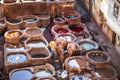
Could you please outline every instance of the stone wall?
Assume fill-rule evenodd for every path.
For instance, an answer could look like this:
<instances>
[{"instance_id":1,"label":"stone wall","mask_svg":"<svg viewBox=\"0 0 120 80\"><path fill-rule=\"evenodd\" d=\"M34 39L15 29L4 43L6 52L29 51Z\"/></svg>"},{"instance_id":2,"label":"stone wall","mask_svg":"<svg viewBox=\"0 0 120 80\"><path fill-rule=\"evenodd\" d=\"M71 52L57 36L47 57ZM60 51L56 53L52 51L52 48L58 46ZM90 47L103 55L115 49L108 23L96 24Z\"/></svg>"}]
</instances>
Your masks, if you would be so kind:
<instances>
[{"instance_id":1,"label":"stone wall","mask_svg":"<svg viewBox=\"0 0 120 80\"><path fill-rule=\"evenodd\" d=\"M99 27L102 29L103 33L107 36L111 43L113 43L116 47L116 48L120 50L120 39L117 37L120 37L120 2L119 0L88 0L90 1L86 0L85 0L86 2L86 4L89 10L90 10L90 5L92 9L91 10L92 13L94 18L96 21ZM89 2L91 1L91 3Z\"/></svg>"}]
</instances>

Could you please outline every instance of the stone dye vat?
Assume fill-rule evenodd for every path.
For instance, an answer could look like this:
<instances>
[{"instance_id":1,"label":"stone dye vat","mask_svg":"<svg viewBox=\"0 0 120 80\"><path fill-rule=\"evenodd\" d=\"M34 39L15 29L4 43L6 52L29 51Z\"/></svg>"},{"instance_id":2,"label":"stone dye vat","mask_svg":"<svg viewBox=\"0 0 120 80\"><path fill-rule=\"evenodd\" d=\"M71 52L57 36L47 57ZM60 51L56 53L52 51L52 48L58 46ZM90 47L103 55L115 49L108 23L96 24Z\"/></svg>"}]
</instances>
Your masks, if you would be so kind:
<instances>
[{"instance_id":1,"label":"stone dye vat","mask_svg":"<svg viewBox=\"0 0 120 80\"><path fill-rule=\"evenodd\" d=\"M66 39L68 43L69 42L73 42L77 39L76 38L73 34L69 33L65 33L67 34L60 34L55 38L61 37Z\"/></svg>"},{"instance_id":2,"label":"stone dye vat","mask_svg":"<svg viewBox=\"0 0 120 80\"><path fill-rule=\"evenodd\" d=\"M20 42L23 37L23 32L21 30L13 29L15 30L10 30L5 33L4 35L5 37L5 41L11 43L16 44Z\"/></svg>"},{"instance_id":3,"label":"stone dye vat","mask_svg":"<svg viewBox=\"0 0 120 80\"><path fill-rule=\"evenodd\" d=\"M85 34L85 31L88 31L86 26L82 23L77 23L79 24L75 24L69 25L69 30L70 28L71 33L77 36L78 35Z\"/></svg>"},{"instance_id":4,"label":"stone dye vat","mask_svg":"<svg viewBox=\"0 0 120 80\"><path fill-rule=\"evenodd\" d=\"M106 66L110 63L110 57L106 52L100 51L91 51L87 53L86 57L88 61L89 62L94 65L98 68L103 67L103 65Z\"/></svg>"},{"instance_id":5,"label":"stone dye vat","mask_svg":"<svg viewBox=\"0 0 120 80\"><path fill-rule=\"evenodd\" d=\"M69 57L65 59L65 67L68 72L74 72L75 71L79 73L88 66L88 64L84 58L80 56L72 56L74 57Z\"/></svg>"},{"instance_id":6,"label":"stone dye vat","mask_svg":"<svg viewBox=\"0 0 120 80\"><path fill-rule=\"evenodd\" d=\"M48 43L46 39L42 36L41 36L37 38L28 38L25 42L26 49L27 48L31 48L34 47L32 48L39 47L47 47L48 45Z\"/></svg>"},{"instance_id":7,"label":"stone dye vat","mask_svg":"<svg viewBox=\"0 0 120 80\"><path fill-rule=\"evenodd\" d=\"M69 79L70 80L96 80L92 78L95 76L93 76L93 72L89 70L85 70L80 73L78 74L73 73L75 74L70 74Z\"/></svg>"},{"instance_id":8,"label":"stone dye vat","mask_svg":"<svg viewBox=\"0 0 120 80\"><path fill-rule=\"evenodd\" d=\"M10 80L30 80L34 77L33 76L32 68L25 68L23 69L16 69L10 72L9 76Z\"/></svg>"},{"instance_id":9,"label":"stone dye vat","mask_svg":"<svg viewBox=\"0 0 120 80\"><path fill-rule=\"evenodd\" d=\"M20 63L24 62L27 58L27 56L23 54L14 54L16 55L12 54L10 55L8 55L7 58L8 62L15 63Z\"/></svg>"},{"instance_id":10,"label":"stone dye vat","mask_svg":"<svg viewBox=\"0 0 120 80\"><path fill-rule=\"evenodd\" d=\"M97 43L91 40L87 39L82 39L84 40L80 40L78 44L80 48L84 51L93 50L94 49L98 49L99 47Z\"/></svg>"},{"instance_id":11,"label":"stone dye vat","mask_svg":"<svg viewBox=\"0 0 120 80\"><path fill-rule=\"evenodd\" d=\"M69 25L76 24L80 23L80 19L81 15L76 11L67 11L62 13L62 17L66 19L66 20Z\"/></svg>"},{"instance_id":12,"label":"stone dye vat","mask_svg":"<svg viewBox=\"0 0 120 80\"><path fill-rule=\"evenodd\" d=\"M4 57L5 69L6 73L9 73L11 70L19 68L21 68L31 65L29 64L30 60L30 59L27 53L20 51L22 52L9 52L4 55Z\"/></svg>"},{"instance_id":13,"label":"stone dye vat","mask_svg":"<svg viewBox=\"0 0 120 80\"><path fill-rule=\"evenodd\" d=\"M7 18L6 16L5 20L6 24L8 30L15 29L21 29L22 27L23 21L21 17L11 18Z\"/></svg>"},{"instance_id":14,"label":"stone dye vat","mask_svg":"<svg viewBox=\"0 0 120 80\"><path fill-rule=\"evenodd\" d=\"M39 15L38 14L39 20L40 27L48 27L50 23L50 21L51 15L48 13Z\"/></svg>"},{"instance_id":15,"label":"stone dye vat","mask_svg":"<svg viewBox=\"0 0 120 80\"><path fill-rule=\"evenodd\" d=\"M51 58L52 56L52 55L48 49L49 48L33 48L29 51L28 52L31 58L31 65L35 65L33 66L37 65L44 64L47 62L52 62Z\"/></svg>"},{"instance_id":16,"label":"stone dye vat","mask_svg":"<svg viewBox=\"0 0 120 80\"><path fill-rule=\"evenodd\" d=\"M25 15L21 18L23 18L23 26L27 28L28 27L38 27L39 25L39 18L37 16L33 15Z\"/></svg>"},{"instance_id":17,"label":"stone dye vat","mask_svg":"<svg viewBox=\"0 0 120 80\"><path fill-rule=\"evenodd\" d=\"M25 48L24 44L21 43L17 44L13 44L15 45L7 43L5 44L4 45L4 52L6 53L13 52L17 52L26 50L26 48Z\"/></svg>"},{"instance_id":18,"label":"stone dye vat","mask_svg":"<svg viewBox=\"0 0 120 80\"><path fill-rule=\"evenodd\" d=\"M36 38L42 36L43 34L42 30L37 27L32 27L30 28L26 28L24 31L24 36L28 38L31 37Z\"/></svg>"},{"instance_id":19,"label":"stone dye vat","mask_svg":"<svg viewBox=\"0 0 120 80\"><path fill-rule=\"evenodd\" d=\"M61 25L63 26L55 25L54 25L51 30L52 34L52 35L56 36L60 34L63 34L71 32L70 31L67 25Z\"/></svg>"},{"instance_id":20,"label":"stone dye vat","mask_svg":"<svg viewBox=\"0 0 120 80\"><path fill-rule=\"evenodd\" d=\"M60 26L65 25L66 20L65 19L61 17L56 17L58 18L54 18L53 23L54 21L54 25L59 25Z\"/></svg>"},{"instance_id":21,"label":"stone dye vat","mask_svg":"<svg viewBox=\"0 0 120 80\"><path fill-rule=\"evenodd\" d=\"M118 80L117 77L117 76L116 72L113 67L109 66L107 67L103 66L102 68L96 68L95 73L96 77L97 77L102 80Z\"/></svg>"},{"instance_id":22,"label":"stone dye vat","mask_svg":"<svg viewBox=\"0 0 120 80\"><path fill-rule=\"evenodd\" d=\"M48 77L52 77L55 76L55 69L52 65L47 63L47 64L39 66L34 67L34 71L35 77L42 78ZM42 75L41 76L41 74L42 74Z\"/></svg>"}]
</instances>

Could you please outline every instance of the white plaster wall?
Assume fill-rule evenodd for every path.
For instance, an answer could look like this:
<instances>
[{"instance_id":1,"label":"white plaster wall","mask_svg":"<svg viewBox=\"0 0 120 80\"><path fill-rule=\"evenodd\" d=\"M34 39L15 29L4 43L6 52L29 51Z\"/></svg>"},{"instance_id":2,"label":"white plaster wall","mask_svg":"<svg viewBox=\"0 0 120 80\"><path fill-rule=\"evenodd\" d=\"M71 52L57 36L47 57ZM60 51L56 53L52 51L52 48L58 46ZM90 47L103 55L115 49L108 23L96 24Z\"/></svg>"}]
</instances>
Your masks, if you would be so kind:
<instances>
[{"instance_id":1,"label":"white plaster wall","mask_svg":"<svg viewBox=\"0 0 120 80\"><path fill-rule=\"evenodd\" d=\"M108 8L106 16L105 14L107 21L107 23L112 30L118 35L120 36L120 23L119 18L118 18L114 17L113 13L114 9L113 11L114 7L114 3L118 0L109 0L108 3ZM120 18L120 5L119 7L119 16ZM104 12L106 13L105 10Z\"/></svg>"}]
</instances>

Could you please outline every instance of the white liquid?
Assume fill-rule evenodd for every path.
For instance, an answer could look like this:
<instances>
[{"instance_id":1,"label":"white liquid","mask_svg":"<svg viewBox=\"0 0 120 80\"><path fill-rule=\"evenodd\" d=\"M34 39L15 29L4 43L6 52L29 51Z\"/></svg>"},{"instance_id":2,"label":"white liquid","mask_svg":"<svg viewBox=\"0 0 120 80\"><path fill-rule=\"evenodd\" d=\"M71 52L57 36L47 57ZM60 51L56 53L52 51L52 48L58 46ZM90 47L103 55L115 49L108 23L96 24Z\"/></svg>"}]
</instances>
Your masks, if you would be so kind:
<instances>
[{"instance_id":1,"label":"white liquid","mask_svg":"<svg viewBox=\"0 0 120 80\"><path fill-rule=\"evenodd\" d=\"M45 77L52 76L51 72L46 70L41 70L35 73L36 78L37 77Z\"/></svg>"},{"instance_id":2,"label":"white liquid","mask_svg":"<svg viewBox=\"0 0 120 80\"><path fill-rule=\"evenodd\" d=\"M71 42L72 40L71 36L59 36L66 39L68 41L66 42Z\"/></svg>"},{"instance_id":3,"label":"white liquid","mask_svg":"<svg viewBox=\"0 0 120 80\"><path fill-rule=\"evenodd\" d=\"M28 45L30 47L46 47L46 44L45 43L36 41L37 42L29 42Z\"/></svg>"},{"instance_id":4,"label":"white liquid","mask_svg":"<svg viewBox=\"0 0 120 80\"><path fill-rule=\"evenodd\" d=\"M80 66L76 60L74 58L72 61L71 59L68 63L71 67L78 68L80 68Z\"/></svg>"},{"instance_id":5,"label":"white liquid","mask_svg":"<svg viewBox=\"0 0 120 80\"><path fill-rule=\"evenodd\" d=\"M15 52L24 51L26 49L24 47L18 48L6 48L8 47L5 48L6 52Z\"/></svg>"}]
</instances>

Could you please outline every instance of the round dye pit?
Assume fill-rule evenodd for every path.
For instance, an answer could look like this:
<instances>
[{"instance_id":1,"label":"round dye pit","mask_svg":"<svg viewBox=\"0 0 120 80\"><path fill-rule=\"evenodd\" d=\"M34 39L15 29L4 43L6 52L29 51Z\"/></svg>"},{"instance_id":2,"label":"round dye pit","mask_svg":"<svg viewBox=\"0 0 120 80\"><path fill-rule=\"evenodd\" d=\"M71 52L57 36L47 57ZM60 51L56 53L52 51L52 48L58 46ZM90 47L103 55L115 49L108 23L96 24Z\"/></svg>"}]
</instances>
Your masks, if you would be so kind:
<instances>
[{"instance_id":1,"label":"round dye pit","mask_svg":"<svg viewBox=\"0 0 120 80\"><path fill-rule=\"evenodd\" d=\"M7 21L14 24L15 23L20 23L21 21L22 20L12 19L7 19Z\"/></svg>"},{"instance_id":2,"label":"round dye pit","mask_svg":"<svg viewBox=\"0 0 120 80\"><path fill-rule=\"evenodd\" d=\"M26 22L34 22L38 19L32 18L27 18L23 20Z\"/></svg>"},{"instance_id":3,"label":"round dye pit","mask_svg":"<svg viewBox=\"0 0 120 80\"><path fill-rule=\"evenodd\" d=\"M69 67L70 66L73 68L78 68L85 67L86 63L84 60L78 58L74 59L76 58L69 60L68 65L69 63Z\"/></svg>"},{"instance_id":4,"label":"round dye pit","mask_svg":"<svg viewBox=\"0 0 120 80\"><path fill-rule=\"evenodd\" d=\"M74 35L70 34L60 34L58 37L64 38L68 41L66 42L71 42L76 40L76 37Z\"/></svg>"},{"instance_id":5,"label":"round dye pit","mask_svg":"<svg viewBox=\"0 0 120 80\"><path fill-rule=\"evenodd\" d=\"M79 46L83 49L87 50L91 50L96 48L95 44L90 42L81 42L83 43L79 43Z\"/></svg>"},{"instance_id":6,"label":"round dye pit","mask_svg":"<svg viewBox=\"0 0 120 80\"><path fill-rule=\"evenodd\" d=\"M37 35L42 34L42 31L38 28L30 28L26 30L25 33L30 36L34 36Z\"/></svg>"},{"instance_id":7,"label":"round dye pit","mask_svg":"<svg viewBox=\"0 0 120 80\"><path fill-rule=\"evenodd\" d=\"M49 19L50 17L50 15L48 14L41 14L43 15L38 15L40 20L45 19Z\"/></svg>"},{"instance_id":8,"label":"round dye pit","mask_svg":"<svg viewBox=\"0 0 120 80\"><path fill-rule=\"evenodd\" d=\"M32 72L31 72L28 70L20 70L13 72L11 76L11 80L31 80L33 76L32 77Z\"/></svg>"},{"instance_id":9,"label":"round dye pit","mask_svg":"<svg viewBox=\"0 0 120 80\"><path fill-rule=\"evenodd\" d=\"M68 33L68 30L60 28L59 29L55 29L55 32L58 33Z\"/></svg>"},{"instance_id":10,"label":"round dye pit","mask_svg":"<svg viewBox=\"0 0 120 80\"><path fill-rule=\"evenodd\" d=\"M59 18L55 18L54 21L59 22L64 22L66 20L64 18L58 17Z\"/></svg>"},{"instance_id":11,"label":"round dye pit","mask_svg":"<svg viewBox=\"0 0 120 80\"><path fill-rule=\"evenodd\" d=\"M18 31L11 31L7 33L6 32L6 37L9 38L16 38L22 35L22 33Z\"/></svg>"},{"instance_id":12,"label":"round dye pit","mask_svg":"<svg viewBox=\"0 0 120 80\"><path fill-rule=\"evenodd\" d=\"M41 69L35 73L35 76L38 77L47 77L52 76L52 72L50 70L46 69Z\"/></svg>"},{"instance_id":13,"label":"round dye pit","mask_svg":"<svg viewBox=\"0 0 120 80\"><path fill-rule=\"evenodd\" d=\"M77 25L73 24L74 25L70 25L69 28L71 31L76 32L78 33L83 31L84 29L81 27Z\"/></svg>"},{"instance_id":14,"label":"round dye pit","mask_svg":"<svg viewBox=\"0 0 120 80\"><path fill-rule=\"evenodd\" d=\"M81 76L73 76L73 80L94 80L90 77L86 77L83 75L79 75ZM90 74L85 74L88 75Z\"/></svg>"},{"instance_id":15,"label":"round dye pit","mask_svg":"<svg viewBox=\"0 0 120 80\"><path fill-rule=\"evenodd\" d=\"M22 54L10 54L12 55L8 55L7 58L8 62L15 63L21 63L25 61L26 61L27 57L26 55Z\"/></svg>"},{"instance_id":16,"label":"round dye pit","mask_svg":"<svg viewBox=\"0 0 120 80\"><path fill-rule=\"evenodd\" d=\"M109 78L113 77L115 77L114 71L112 69L108 68L100 68L95 70L97 71L95 73L97 77L102 78L108 78L110 80L112 80Z\"/></svg>"},{"instance_id":17,"label":"round dye pit","mask_svg":"<svg viewBox=\"0 0 120 80\"><path fill-rule=\"evenodd\" d=\"M103 62L107 61L107 56L101 53L97 52L96 53L92 53L88 55L90 59L92 59L94 61L99 62Z\"/></svg>"},{"instance_id":18,"label":"round dye pit","mask_svg":"<svg viewBox=\"0 0 120 80\"><path fill-rule=\"evenodd\" d=\"M65 18L78 18L79 16L72 14L68 14L70 15L66 15Z\"/></svg>"}]
</instances>

